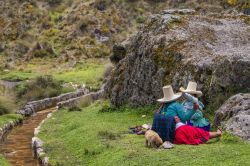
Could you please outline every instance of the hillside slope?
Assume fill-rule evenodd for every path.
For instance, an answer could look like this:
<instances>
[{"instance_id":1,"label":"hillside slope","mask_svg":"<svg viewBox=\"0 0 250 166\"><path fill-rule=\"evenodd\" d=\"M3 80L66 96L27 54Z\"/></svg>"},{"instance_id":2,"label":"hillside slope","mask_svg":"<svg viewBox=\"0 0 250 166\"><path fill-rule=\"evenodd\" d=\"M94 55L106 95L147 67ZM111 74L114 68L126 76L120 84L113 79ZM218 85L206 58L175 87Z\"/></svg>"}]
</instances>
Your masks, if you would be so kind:
<instances>
[{"instance_id":1,"label":"hillside slope","mask_svg":"<svg viewBox=\"0 0 250 166\"><path fill-rule=\"evenodd\" d=\"M62 63L70 61L74 63L80 59L105 57L109 56L113 45L124 40L136 32L152 13L157 13L166 8L193 8L201 13L226 11L232 8L236 8L242 11L249 6L246 1L242 0L230 4L226 1L218 2L213 0L205 1L196 0L188 1L156 1L150 0L146 1L142 0L83 0L30 0L26 1L22 0L2 0L0 7L0 59L2 68L12 68L20 64L25 63L34 58L53 58L57 60L57 63Z\"/></svg>"}]
</instances>

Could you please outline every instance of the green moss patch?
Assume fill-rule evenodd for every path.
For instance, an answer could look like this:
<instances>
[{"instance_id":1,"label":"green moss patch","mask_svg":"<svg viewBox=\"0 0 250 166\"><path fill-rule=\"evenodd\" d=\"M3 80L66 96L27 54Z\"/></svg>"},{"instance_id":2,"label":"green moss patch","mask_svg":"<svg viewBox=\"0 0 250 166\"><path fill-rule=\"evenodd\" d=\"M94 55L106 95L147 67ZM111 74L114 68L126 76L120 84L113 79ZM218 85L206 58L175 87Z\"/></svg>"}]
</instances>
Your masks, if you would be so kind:
<instances>
[{"instance_id":1,"label":"green moss patch","mask_svg":"<svg viewBox=\"0 0 250 166\"><path fill-rule=\"evenodd\" d=\"M1 115L0 118L0 128L1 128L7 123L11 121L15 122L16 121L23 119L23 117L21 115L17 114L7 114L5 115Z\"/></svg>"}]
</instances>

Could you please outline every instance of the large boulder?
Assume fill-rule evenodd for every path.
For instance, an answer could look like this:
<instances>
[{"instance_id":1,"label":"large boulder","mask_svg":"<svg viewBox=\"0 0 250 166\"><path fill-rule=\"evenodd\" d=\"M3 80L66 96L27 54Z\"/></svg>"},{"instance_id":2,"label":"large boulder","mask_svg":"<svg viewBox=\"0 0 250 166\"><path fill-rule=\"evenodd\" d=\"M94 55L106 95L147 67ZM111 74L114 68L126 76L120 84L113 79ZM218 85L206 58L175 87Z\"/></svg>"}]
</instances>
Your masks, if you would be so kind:
<instances>
[{"instance_id":1,"label":"large boulder","mask_svg":"<svg viewBox=\"0 0 250 166\"><path fill-rule=\"evenodd\" d=\"M250 90L250 30L249 17L245 15L238 16L228 15L210 15L204 16L195 14L192 10L176 11L165 11L161 14L153 15L147 22L140 32L131 38L125 48L126 56L118 63L113 71L105 89L107 95L111 97L112 104L117 105L127 104L136 105L141 105L153 103L159 98L163 96L161 87L171 83L176 91L181 86L186 86L189 80L193 80L197 81L200 89L204 92L204 102L216 100L216 96L230 92L237 93L243 90Z\"/></svg>"},{"instance_id":2,"label":"large boulder","mask_svg":"<svg viewBox=\"0 0 250 166\"><path fill-rule=\"evenodd\" d=\"M215 124L223 126L228 131L235 135L239 136L244 139L250 141L250 93L241 94L243 93L232 96L231 98L230 98L216 111L215 116Z\"/></svg>"}]
</instances>

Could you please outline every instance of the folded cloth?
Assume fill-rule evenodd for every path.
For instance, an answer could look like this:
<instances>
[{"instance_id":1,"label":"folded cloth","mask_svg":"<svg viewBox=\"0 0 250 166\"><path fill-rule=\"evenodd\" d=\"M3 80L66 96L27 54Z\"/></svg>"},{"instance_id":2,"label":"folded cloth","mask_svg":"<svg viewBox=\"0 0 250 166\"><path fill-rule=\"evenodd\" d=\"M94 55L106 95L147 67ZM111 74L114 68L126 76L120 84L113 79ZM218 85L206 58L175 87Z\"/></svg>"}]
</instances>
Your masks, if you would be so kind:
<instances>
[{"instance_id":1,"label":"folded cloth","mask_svg":"<svg viewBox=\"0 0 250 166\"><path fill-rule=\"evenodd\" d=\"M175 137L174 144L190 144L195 145L202 144L208 141L209 139L209 132L202 129L187 125L183 125L176 129L176 133Z\"/></svg>"},{"instance_id":2,"label":"folded cloth","mask_svg":"<svg viewBox=\"0 0 250 166\"><path fill-rule=\"evenodd\" d=\"M146 130L143 129L142 126L136 126L134 127L129 127L130 132L131 134L144 135L146 131Z\"/></svg>"},{"instance_id":3,"label":"folded cloth","mask_svg":"<svg viewBox=\"0 0 250 166\"><path fill-rule=\"evenodd\" d=\"M152 126L152 130L153 130L162 138L163 142L168 141L172 142L174 141L175 131L175 124L176 126L175 120L173 116L167 116L160 114L156 114L154 118Z\"/></svg>"}]
</instances>

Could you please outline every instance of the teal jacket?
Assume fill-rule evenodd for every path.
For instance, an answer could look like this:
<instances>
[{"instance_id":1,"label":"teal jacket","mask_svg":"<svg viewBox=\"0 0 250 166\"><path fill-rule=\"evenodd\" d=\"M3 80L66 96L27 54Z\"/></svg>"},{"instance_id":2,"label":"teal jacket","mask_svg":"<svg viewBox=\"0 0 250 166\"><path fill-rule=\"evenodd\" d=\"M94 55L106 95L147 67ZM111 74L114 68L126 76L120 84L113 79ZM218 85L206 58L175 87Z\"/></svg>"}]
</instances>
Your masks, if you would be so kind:
<instances>
[{"instance_id":1,"label":"teal jacket","mask_svg":"<svg viewBox=\"0 0 250 166\"><path fill-rule=\"evenodd\" d=\"M185 111L183 105L175 101L168 103L164 103L164 104L160 112L160 113L165 115L166 116L178 116L180 118L181 122L185 123L186 121L191 119L192 115L196 112L192 110L193 111Z\"/></svg>"},{"instance_id":2,"label":"teal jacket","mask_svg":"<svg viewBox=\"0 0 250 166\"><path fill-rule=\"evenodd\" d=\"M203 114L200 110L196 110L194 114L191 116L190 121L193 125L194 126L199 127L203 127L209 125L209 121L205 118L204 119ZM189 101L187 101L187 100L182 103L182 104L185 110L183 111L188 112L192 112L193 110L193 102ZM199 101L200 102L198 102L201 109L204 109L204 107L203 103Z\"/></svg>"}]
</instances>

